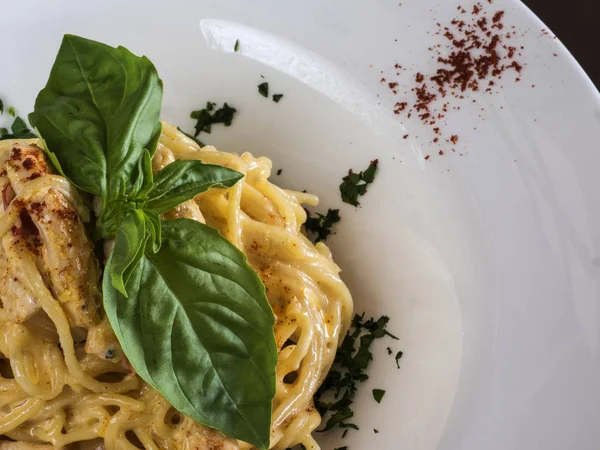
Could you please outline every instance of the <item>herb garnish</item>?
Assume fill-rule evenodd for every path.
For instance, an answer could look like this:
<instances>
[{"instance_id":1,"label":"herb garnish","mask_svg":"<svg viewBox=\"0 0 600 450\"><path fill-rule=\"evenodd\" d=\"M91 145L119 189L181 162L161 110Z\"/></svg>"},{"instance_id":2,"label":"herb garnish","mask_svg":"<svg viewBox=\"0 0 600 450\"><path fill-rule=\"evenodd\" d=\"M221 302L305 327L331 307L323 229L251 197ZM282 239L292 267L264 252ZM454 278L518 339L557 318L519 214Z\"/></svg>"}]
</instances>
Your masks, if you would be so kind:
<instances>
[{"instance_id":1,"label":"herb garnish","mask_svg":"<svg viewBox=\"0 0 600 450\"><path fill-rule=\"evenodd\" d=\"M399 368L400 370L400 366L399 361L402 357L404 352L400 351L395 355L395 359L398 370Z\"/></svg>"},{"instance_id":2,"label":"herb garnish","mask_svg":"<svg viewBox=\"0 0 600 450\"><path fill-rule=\"evenodd\" d=\"M315 235L316 234L315 243L326 240L327 237L332 233L331 228L342 219L339 214L339 209L328 209L326 216L315 212L315 216L311 216L307 210L307 219L305 223L306 231Z\"/></svg>"},{"instance_id":3,"label":"herb garnish","mask_svg":"<svg viewBox=\"0 0 600 450\"><path fill-rule=\"evenodd\" d=\"M381 403L381 401L385 393L385 390L377 389L373 389L372 392L374 398L377 403Z\"/></svg>"},{"instance_id":4,"label":"herb garnish","mask_svg":"<svg viewBox=\"0 0 600 450\"><path fill-rule=\"evenodd\" d=\"M96 238L115 238L115 245L103 273L103 304L113 329L129 361L141 378L158 391L178 410L203 424L262 449L269 447L272 402L275 392L275 371L277 352L273 333L274 317L265 295L265 288L243 254L213 228L189 219L160 220L162 214L211 187L231 187L244 176L231 169L194 160L177 160L153 175L152 160L162 128L159 119L162 100L162 83L154 66L147 58L136 56L123 47L116 48L71 35L65 35L46 86L38 95L30 121L38 129L46 144L48 157L58 170L82 191L98 196L103 204L94 232ZM207 131L212 123L230 124L234 109L226 106L215 111L210 102L203 111L210 117L199 125L197 132Z\"/></svg>"},{"instance_id":5,"label":"herb garnish","mask_svg":"<svg viewBox=\"0 0 600 450\"><path fill-rule=\"evenodd\" d=\"M190 117L196 120L194 137L196 137L202 132L211 133L212 125L217 124L223 124L227 127L231 125L234 115L237 111L235 108L231 107L225 102L223 106L215 110L216 103L212 102L207 102L206 107L202 109L193 111L191 112Z\"/></svg>"},{"instance_id":6,"label":"herb garnish","mask_svg":"<svg viewBox=\"0 0 600 450\"><path fill-rule=\"evenodd\" d=\"M379 430L377 429L373 429L373 430L375 434L379 433Z\"/></svg>"},{"instance_id":7,"label":"herb garnish","mask_svg":"<svg viewBox=\"0 0 600 450\"><path fill-rule=\"evenodd\" d=\"M355 314L351 324L351 328L345 337L335 357L333 366L326 378L314 397L315 407L322 416L328 415L329 417L324 428L318 431L326 431L336 427L345 428L344 434L350 429L358 429L358 425L346 421L354 416L351 408L357 389L357 385L367 380L368 376L365 372L373 358L370 348L374 340L387 335L395 339L398 339L386 330L389 319L386 315L377 320L371 319L364 321L364 313L361 315Z\"/></svg>"},{"instance_id":8,"label":"herb garnish","mask_svg":"<svg viewBox=\"0 0 600 450\"><path fill-rule=\"evenodd\" d=\"M8 111L12 117L15 117L12 123L10 132L5 128L0 128L0 140L13 139L27 139L34 138L37 136L31 132L22 118L16 115L15 109L11 106ZM0 101L0 114L3 114L4 110L4 105L1 99Z\"/></svg>"},{"instance_id":9,"label":"herb garnish","mask_svg":"<svg viewBox=\"0 0 600 450\"><path fill-rule=\"evenodd\" d=\"M266 98L269 94L269 91L268 82L264 82L258 85L258 92L263 96Z\"/></svg>"},{"instance_id":10,"label":"herb garnish","mask_svg":"<svg viewBox=\"0 0 600 450\"><path fill-rule=\"evenodd\" d=\"M283 170L284 169L278 169L276 173L277 176L281 175Z\"/></svg>"},{"instance_id":11,"label":"herb garnish","mask_svg":"<svg viewBox=\"0 0 600 450\"><path fill-rule=\"evenodd\" d=\"M342 446L344 447L340 447L333 449L336 450L348 450L348 447L346 446Z\"/></svg>"},{"instance_id":12,"label":"herb garnish","mask_svg":"<svg viewBox=\"0 0 600 450\"><path fill-rule=\"evenodd\" d=\"M339 188L341 193L342 200L346 203L348 203L354 206L359 206L358 198L367 192L367 186L373 182L377 171L378 159L371 161L367 169L358 173L355 173L350 169L347 176L345 176Z\"/></svg>"},{"instance_id":13,"label":"herb garnish","mask_svg":"<svg viewBox=\"0 0 600 450\"><path fill-rule=\"evenodd\" d=\"M282 94L273 94L272 99L275 103L278 103L284 95Z\"/></svg>"},{"instance_id":14,"label":"herb garnish","mask_svg":"<svg viewBox=\"0 0 600 450\"><path fill-rule=\"evenodd\" d=\"M239 38L238 40L237 38L234 46L234 52L238 52L240 44Z\"/></svg>"}]
</instances>

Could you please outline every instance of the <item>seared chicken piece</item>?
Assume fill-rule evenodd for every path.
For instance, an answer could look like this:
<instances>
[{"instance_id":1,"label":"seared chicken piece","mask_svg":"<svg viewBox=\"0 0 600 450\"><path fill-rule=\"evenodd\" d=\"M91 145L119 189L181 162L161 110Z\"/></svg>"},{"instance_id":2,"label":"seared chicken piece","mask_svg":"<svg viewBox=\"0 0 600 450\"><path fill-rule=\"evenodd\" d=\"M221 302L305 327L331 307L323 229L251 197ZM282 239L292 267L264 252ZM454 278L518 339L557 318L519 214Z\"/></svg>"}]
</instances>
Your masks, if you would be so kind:
<instances>
[{"instance_id":1,"label":"seared chicken piece","mask_svg":"<svg viewBox=\"0 0 600 450\"><path fill-rule=\"evenodd\" d=\"M25 285L22 279L21 266L20 262L24 251L30 253L27 247L22 239L3 239L0 248L0 299L9 320L15 323L21 323L38 312L40 307L34 296ZM10 247L5 250L4 245Z\"/></svg>"},{"instance_id":2,"label":"seared chicken piece","mask_svg":"<svg viewBox=\"0 0 600 450\"><path fill-rule=\"evenodd\" d=\"M44 280L54 295L62 304L72 326L77 327L91 327L99 321L98 312L101 296L98 286L100 272L93 255L93 248L85 233L81 220L73 205L68 202L62 193L51 188L42 194L20 200L23 204L19 220L11 232L14 238L12 242L17 250L22 251L26 248L34 257ZM11 149L7 159L5 172L0 173L6 176L0 178L0 186L3 190L3 206L5 210L11 202L25 191L29 183L50 173L41 150L35 146L16 143ZM25 291L21 296L9 295L1 298L7 311L13 311L13 317L18 322L25 320L37 311L36 301ZM4 284L14 283L5 289L19 291L18 259L7 265L8 269L0 267L0 283Z\"/></svg>"}]
</instances>

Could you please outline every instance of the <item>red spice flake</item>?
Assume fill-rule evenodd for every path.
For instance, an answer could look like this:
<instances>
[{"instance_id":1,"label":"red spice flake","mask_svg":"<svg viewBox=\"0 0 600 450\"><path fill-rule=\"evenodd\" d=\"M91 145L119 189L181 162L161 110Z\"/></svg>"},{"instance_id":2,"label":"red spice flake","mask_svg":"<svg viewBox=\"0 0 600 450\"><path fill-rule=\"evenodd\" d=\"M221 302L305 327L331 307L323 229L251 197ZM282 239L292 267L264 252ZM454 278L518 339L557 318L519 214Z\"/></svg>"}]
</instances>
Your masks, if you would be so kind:
<instances>
[{"instance_id":1,"label":"red spice flake","mask_svg":"<svg viewBox=\"0 0 600 450\"><path fill-rule=\"evenodd\" d=\"M397 114L398 114L403 111L407 108L408 104L407 102L397 102L394 106L394 113Z\"/></svg>"},{"instance_id":2,"label":"red spice flake","mask_svg":"<svg viewBox=\"0 0 600 450\"><path fill-rule=\"evenodd\" d=\"M430 155L426 155L424 158L425 160L429 160L430 159Z\"/></svg>"},{"instance_id":3,"label":"red spice flake","mask_svg":"<svg viewBox=\"0 0 600 450\"><path fill-rule=\"evenodd\" d=\"M440 157L441 156L445 155L444 154L444 153L441 149L439 152Z\"/></svg>"},{"instance_id":4,"label":"red spice flake","mask_svg":"<svg viewBox=\"0 0 600 450\"><path fill-rule=\"evenodd\" d=\"M386 79L382 77L380 81L380 83L385 83L386 81Z\"/></svg>"},{"instance_id":5,"label":"red spice flake","mask_svg":"<svg viewBox=\"0 0 600 450\"><path fill-rule=\"evenodd\" d=\"M409 134L405 134L403 137L403 139L407 139L409 136Z\"/></svg>"},{"instance_id":6,"label":"red spice flake","mask_svg":"<svg viewBox=\"0 0 600 450\"><path fill-rule=\"evenodd\" d=\"M519 62L514 61L507 67L509 68L513 68L515 69L517 73L521 73L523 67L518 63Z\"/></svg>"},{"instance_id":7,"label":"red spice flake","mask_svg":"<svg viewBox=\"0 0 600 450\"><path fill-rule=\"evenodd\" d=\"M396 82L392 82L388 83L389 88L392 89L393 89L398 86L398 83Z\"/></svg>"},{"instance_id":8,"label":"red spice flake","mask_svg":"<svg viewBox=\"0 0 600 450\"><path fill-rule=\"evenodd\" d=\"M497 11L494 15L492 21L493 23L492 27L494 28L501 29L505 26L502 24L502 20L504 16L504 11Z\"/></svg>"},{"instance_id":9,"label":"red spice flake","mask_svg":"<svg viewBox=\"0 0 600 450\"><path fill-rule=\"evenodd\" d=\"M458 16L452 19L449 24L437 23L437 30L434 34L440 38L441 42L429 48L437 65L432 73L414 71L414 86L410 89L415 99L393 105L396 115L404 111L409 119L414 113L426 125L431 126L437 136L442 135L438 122L444 120L449 110L459 110L461 106L456 106L447 100L439 101L451 97L459 101L469 97L470 92L486 91L491 94L503 87L497 82L505 72L513 71L520 75L524 66L515 59L522 55L518 52L519 45L511 45L510 39L518 39L520 35L514 26L505 26L505 12L488 7L494 2L479 0L467 10L461 6L457 6ZM454 134L451 139L453 144L458 143L458 136Z\"/></svg>"},{"instance_id":10,"label":"red spice flake","mask_svg":"<svg viewBox=\"0 0 600 450\"><path fill-rule=\"evenodd\" d=\"M439 141L439 137L438 139L437 137L433 139L433 142L436 143Z\"/></svg>"}]
</instances>

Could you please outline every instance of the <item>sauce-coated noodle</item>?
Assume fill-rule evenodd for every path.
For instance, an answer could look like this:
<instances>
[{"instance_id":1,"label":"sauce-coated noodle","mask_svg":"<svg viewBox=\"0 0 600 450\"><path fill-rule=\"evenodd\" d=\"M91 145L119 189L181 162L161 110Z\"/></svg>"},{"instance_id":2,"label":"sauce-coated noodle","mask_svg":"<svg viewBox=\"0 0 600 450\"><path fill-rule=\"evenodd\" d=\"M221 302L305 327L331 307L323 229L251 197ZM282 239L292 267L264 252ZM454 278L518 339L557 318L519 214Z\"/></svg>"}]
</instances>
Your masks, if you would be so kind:
<instances>
[{"instance_id":1,"label":"sauce-coated noodle","mask_svg":"<svg viewBox=\"0 0 600 450\"><path fill-rule=\"evenodd\" d=\"M17 156L35 158L38 140L0 142L0 156L4 170L0 176L3 202L0 218L0 282L6 286L0 294L0 434L9 439L0 442L0 449L59 448L69 445L79 448L134 449L249 449L247 444L237 442L176 412L160 394L148 386L134 373L123 355L98 302L98 311L61 285L47 259L68 253L74 245L82 247L77 255L68 257L73 270L83 270L92 288L88 286L85 295L98 296L97 287L99 272L89 253L90 244L80 240L52 240L58 218L71 217L68 229L81 234L85 211L75 191L63 178L42 170L45 163L37 161L41 171L36 176L20 177ZM352 312L352 299L326 246L322 244L313 245L300 231L307 216L301 204L317 204L317 199L314 195L284 190L268 182L272 164L269 159L221 152L209 146L201 148L171 125L163 124L163 131L153 163L155 172L176 159L198 159L206 163L222 164L244 173L246 177L231 189L212 189L168 212L165 217L189 217L213 226L245 253L266 286L267 296L276 316L275 335L279 353L277 368L277 388L273 406L271 449L285 449L301 443L308 449L319 449L311 434L322 421L312 402L312 397L331 365L341 336L346 332ZM37 229L31 238L24 231L32 220ZM47 218L58 211L54 224Z\"/></svg>"}]
</instances>

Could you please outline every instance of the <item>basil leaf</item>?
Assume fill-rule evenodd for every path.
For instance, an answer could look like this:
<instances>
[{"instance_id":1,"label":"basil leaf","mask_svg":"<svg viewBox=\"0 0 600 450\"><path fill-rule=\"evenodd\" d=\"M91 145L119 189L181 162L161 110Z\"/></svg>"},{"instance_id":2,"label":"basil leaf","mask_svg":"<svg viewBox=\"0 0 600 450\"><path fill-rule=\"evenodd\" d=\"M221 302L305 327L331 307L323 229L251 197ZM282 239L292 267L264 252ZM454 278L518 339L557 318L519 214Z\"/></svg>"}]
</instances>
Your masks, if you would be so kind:
<instances>
[{"instance_id":1,"label":"basil leaf","mask_svg":"<svg viewBox=\"0 0 600 450\"><path fill-rule=\"evenodd\" d=\"M129 278L136 267L143 254L145 245L147 238L145 224L145 215L141 210L135 209L131 209L124 212L120 223L117 229L116 239L114 249L111 256L112 262L108 271L112 285L116 289L123 295L127 297L125 286Z\"/></svg>"},{"instance_id":2,"label":"basil leaf","mask_svg":"<svg viewBox=\"0 0 600 450\"><path fill-rule=\"evenodd\" d=\"M193 198L198 194L214 186L230 187L243 178L243 174L227 167L203 163L197 160L176 160L155 174L154 183L148 194L148 200L146 207L162 214L183 202Z\"/></svg>"},{"instance_id":3,"label":"basil leaf","mask_svg":"<svg viewBox=\"0 0 600 450\"><path fill-rule=\"evenodd\" d=\"M143 210L145 218L146 226L150 236L151 249L154 254L160 249L162 241L161 225L161 221L160 216L157 212L148 210Z\"/></svg>"},{"instance_id":4,"label":"basil leaf","mask_svg":"<svg viewBox=\"0 0 600 450\"><path fill-rule=\"evenodd\" d=\"M126 301L105 275L103 282L104 305L111 324L132 366L145 381L160 392L175 408L203 424L265 450L269 444L272 401L275 393L275 369L277 354L273 331L274 316L265 296L264 287L255 272L249 267L245 255L213 229L189 218L162 221L162 247L156 255L146 252L127 283L129 297ZM112 255L107 266L112 265Z\"/></svg>"},{"instance_id":5,"label":"basil leaf","mask_svg":"<svg viewBox=\"0 0 600 450\"><path fill-rule=\"evenodd\" d=\"M53 66L46 86L37 97L34 110L29 117L30 121L40 132L47 143L49 151L56 155L66 176L82 190L100 196L107 202L125 196L133 183L131 178L146 147L152 155L160 132L159 116L162 99L162 83L153 64L147 58L136 56L123 47L114 48L98 42L71 35L65 35Z\"/></svg>"},{"instance_id":6,"label":"basil leaf","mask_svg":"<svg viewBox=\"0 0 600 450\"><path fill-rule=\"evenodd\" d=\"M153 182L152 157L149 150L145 149L141 159L138 162L136 177L136 180L132 188L132 197L133 197L139 200L146 198L148 192L152 186Z\"/></svg>"}]
</instances>

